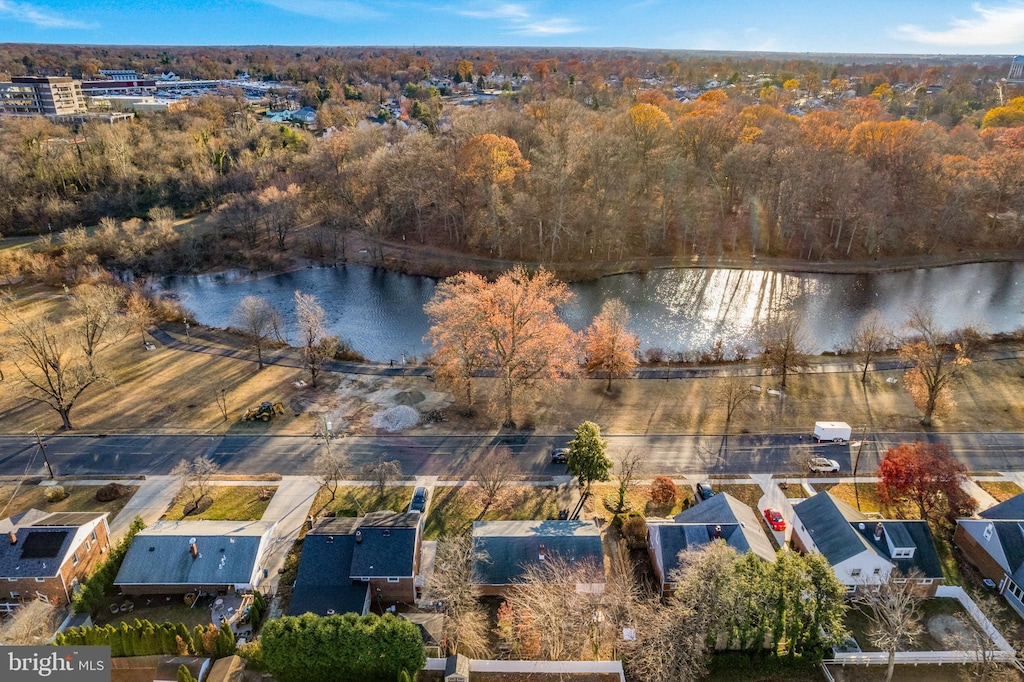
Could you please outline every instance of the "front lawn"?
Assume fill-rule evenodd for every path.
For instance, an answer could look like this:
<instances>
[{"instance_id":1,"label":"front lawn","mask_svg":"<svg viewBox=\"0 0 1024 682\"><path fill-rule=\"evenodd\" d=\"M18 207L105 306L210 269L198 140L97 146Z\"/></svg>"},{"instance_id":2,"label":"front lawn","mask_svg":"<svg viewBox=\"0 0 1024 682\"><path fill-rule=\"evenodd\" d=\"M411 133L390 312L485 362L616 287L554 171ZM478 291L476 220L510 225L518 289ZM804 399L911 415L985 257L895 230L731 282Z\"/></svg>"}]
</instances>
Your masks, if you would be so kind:
<instances>
[{"instance_id":1,"label":"front lawn","mask_svg":"<svg viewBox=\"0 0 1024 682\"><path fill-rule=\"evenodd\" d=\"M473 521L492 520L542 520L558 518L557 488L553 486L511 486L501 492L495 502L485 510L482 491L475 485L435 488L430 504L424 534L425 539L434 539L442 535L464 533L470 529Z\"/></svg>"},{"instance_id":2,"label":"front lawn","mask_svg":"<svg viewBox=\"0 0 1024 682\"><path fill-rule=\"evenodd\" d=\"M126 493L114 501L100 502L94 498L101 486L65 486L66 497L62 500L52 503L46 500L46 492L50 487L24 483L15 493L17 486L12 484L0 486L0 510L4 510L0 517L8 517L33 508L46 512L109 512L108 523L119 513L139 487L134 485L128 485L133 481L125 481Z\"/></svg>"},{"instance_id":3,"label":"front lawn","mask_svg":"<svg viewBox=\"0 0 1024 682\"><path fill-rule=\"evenodd\" d=\"M782 482L778 484L786 498L793 499L801 499L807 497L806 491L802 485L798 483L788 483Z\"/></svg>"},{"instance_id":4,"label":"front lawn","mask_svg":"<svg viewBox=\"0 0 1024 682\"><path fill-rule=\"evenodd\" d=\"M714 485L713 483L713 488L716 493L727 493L750 507L756 511L758 503L764 493L763 489L759 485L749 484L730 484Z\"/></svg>"},{"instance_id":5,"label":"front lawn","mask_svg":"<svg viewBox=\"0 0 1024 682\"><path fill-rule=\"evenodd\" d=\"M135 607L131 612L112 614L105 607L99 610L95 619L96 625L112 624L117 627L123 622L131 624L137 620L148 620L153 624L168 622L185 624L191 632L195 625L207 626L211 621L211 611L209 605L201 599L194 608L184 605L182 597L176 596L169 601L163 596L155 596L148 598L144 596L133 596L131 597L113 597L111 602L122 602L128 599L134 603ZM152 602L148 607L145 603L149 598Z\"/></svg>"},{"instance_id":6,"label":"front lawn","mask_svg":"<svg viewBox=\"0 0 1024 682\"><path fill-rule=\"evenodd\" d=\"M692 505L695 501L693 490L689 485L677 484L677 495L672 505L658 505L651 500L651 484L638 484L629 487L626 496L626 508L623 512L638 511L646 517L659 517L670 518ZM596 483L592 485L592 495L587 501L584 508L587 518L600 517L606 520L611 518L618 503L618 484L614 482L608 483Z\"/></svg>"},{"instance_id":7,"label":"front lawn","mask_svg":"<svg viewBox=\"0 0 1024 682\"><path fill-rule=\"evenodd\" d=\"M160 520L213 520L256 521L260 520L277 489L277 486L212 486L202 501L197 512L185 514L191 504L191 498L181 494L175 497L168 510Z\"/></svg>"},{"instance_id":8,"label":"front lawn","mask_svg":"<svg viewBox=\"0 0 1024 682\"><path fill-rule=\"evenodd\" d=\"M976 481L977 484L999 502L1003 502L1024 492L1024 490L1014 482L1006 481Z\"/></svg>"},{"instance_id":9,"label":"front lawn","mask_svg":"<svg viewBox=\"0 0 1024 682\"><path fill-rule=\"evenodd\" d=\"M336 489L333 501L329 491L323 488L318 491L309 513L315 517L326 515L349 517L361 516L373 511L390 510L397 512L405 512L408 508L415 486L386 486L383 498L379 493L377 486L341 486Z\"/></svg>"},{"instance_id":10,"label":"front lawn","mask_svg":"<svg viewBox=\"0 0 1024 682\"><path fill-rule=\"evenodd\" d=\"M909 501L892 506L884 505L878 494L877 483L856 483L821 484L811 483L818 492L826 491L855 508L865 513L879 513L888 519L920 519L920 514L916 505Z\"/></svg>"}]
</instances>

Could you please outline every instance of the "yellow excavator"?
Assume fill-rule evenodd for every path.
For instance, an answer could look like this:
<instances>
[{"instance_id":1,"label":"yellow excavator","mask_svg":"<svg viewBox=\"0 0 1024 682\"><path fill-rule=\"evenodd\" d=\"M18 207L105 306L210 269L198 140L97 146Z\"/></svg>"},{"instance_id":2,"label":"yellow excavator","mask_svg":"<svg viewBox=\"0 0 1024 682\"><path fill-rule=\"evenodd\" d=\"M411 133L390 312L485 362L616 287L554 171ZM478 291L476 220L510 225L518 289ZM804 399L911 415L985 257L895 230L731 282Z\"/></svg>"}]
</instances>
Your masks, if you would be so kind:
<instances>
[{"instance_id":1,"label":"yellow excavator","mask_svg":"<svg viewBox=\"0 0 1024 682\"><path fill-rule=\"evenodd\" d=\"M248 409L243 417L243 421L249 421L260 420L268 423L275 414L284 414L284 408L282 402L272 403L268 401L263 401L259 406Z\"/></svg>"}]
</instances>

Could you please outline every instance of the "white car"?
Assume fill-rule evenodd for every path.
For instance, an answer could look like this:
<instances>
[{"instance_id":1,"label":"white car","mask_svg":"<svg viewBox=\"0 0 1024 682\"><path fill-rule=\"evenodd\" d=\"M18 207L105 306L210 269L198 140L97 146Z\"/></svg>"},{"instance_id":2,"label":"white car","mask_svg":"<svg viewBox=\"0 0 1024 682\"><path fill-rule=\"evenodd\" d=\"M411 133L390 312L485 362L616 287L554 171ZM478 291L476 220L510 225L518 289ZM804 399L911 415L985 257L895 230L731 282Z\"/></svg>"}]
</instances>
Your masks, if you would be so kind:
<instances>
[{"instance_id":1,"label":"white car","mask_svg":"<svg viewBox=\"0 0 1024 682\"><path fill-rule=\"evenodd\" d=\"M810 470L816 472L838 472L840 468L839 464L836 460L819 457L814 457L809 460L808 465Z\"/></svg>"}]
</instances>

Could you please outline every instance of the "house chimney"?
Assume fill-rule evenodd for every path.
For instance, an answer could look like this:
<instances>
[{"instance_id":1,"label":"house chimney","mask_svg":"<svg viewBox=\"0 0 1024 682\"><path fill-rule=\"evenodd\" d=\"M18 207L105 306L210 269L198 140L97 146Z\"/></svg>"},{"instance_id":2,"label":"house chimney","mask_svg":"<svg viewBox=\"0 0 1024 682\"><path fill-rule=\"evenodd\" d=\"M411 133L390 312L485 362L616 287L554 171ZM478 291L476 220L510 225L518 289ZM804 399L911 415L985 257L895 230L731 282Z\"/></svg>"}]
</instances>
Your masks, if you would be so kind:
<instances>
[{"instance_id":1,"label":"house chimney","mask_svg":"<svg viewBox=\"0 0 1024 682\"><path fill-rule=\"evenodd\" d=\"M355 535L355 540L357 544L362 542L362 535L361 530L356 530Z\"/></svg>"},{"instance_id":2,"label":"house chimney","mask_svg":"<svg viewBox=\"0 0 1024 682\"><path fill-rule=\"evenodd\" d=\"M880 521L876 525L874 532L874 540L877 542L881 540L883 535L883 526Z\"/></svg>"},{"instance_id":3,"label":"house chimney","mask_svg":"<svg viewBox=\"0 0 1024 682\"><path fill-rule=\"evenodd\" d=\"M307 518L306 522L307 530L312 530L314 524L314 520L311 514Z\"/></svg>"},{"instance_id":4,"label":"house chimney","mask_svg":"<svg viewBox=\"0 0 1024 682\"><path fill-rule=\"evenodd\" d=\"M714 534L715 539L721 539L722 537L722 529L720 525L716 525L715 527Z\"/></svg>"},{"instance_id":5,"label":"house chimney","mask_svg":"<svg viewBox=\"0 0 1024 682\"><path fill-rule=\"evenodd\" d=\"M194 542L189 545L189 551L193 559L196 559L198 555L198 551L197 544Z\"/></svg>"},{"instance_id":6,"label":"house chimney","mask_svg":"<svg viewBox=\"0 0 1024 682\"><path fill-rule=\"evenodd\" d=\"M11 531L8 535L10 545L16 545L17 543L17 535L15 531Z\"/></svg>"},{"instance_id":7,"label":"house chimney","mask_svg":"<svg viewBox=\"0 0 1024 682\"><path fill-rule=\"evenodd\" d=\"M545 546L542 542L539 546L539 553L538 551L540 561L544 561L546 557L546 548Z\"/></svg>"}]
</instances>

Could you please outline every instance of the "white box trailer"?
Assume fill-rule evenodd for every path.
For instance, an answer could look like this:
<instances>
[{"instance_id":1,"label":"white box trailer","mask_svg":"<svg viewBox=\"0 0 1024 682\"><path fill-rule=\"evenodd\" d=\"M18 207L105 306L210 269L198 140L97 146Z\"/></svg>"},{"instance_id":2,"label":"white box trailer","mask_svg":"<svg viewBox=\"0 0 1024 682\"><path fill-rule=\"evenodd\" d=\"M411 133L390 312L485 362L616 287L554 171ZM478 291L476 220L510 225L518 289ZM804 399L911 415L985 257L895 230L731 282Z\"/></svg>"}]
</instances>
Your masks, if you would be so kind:
<instances>
[{"instance_id":1,"label":"white box trailer","mask_svg":"<svg viewBox=\"0 0 1024 682\"><path fill-rule=\"evenodd\" d=\"M851 437L852 431L851 427L845 422L824 421L815 422L813 435L819 442L830 442L843 443L849 441Z\"/></svg>"}]
</instances>

